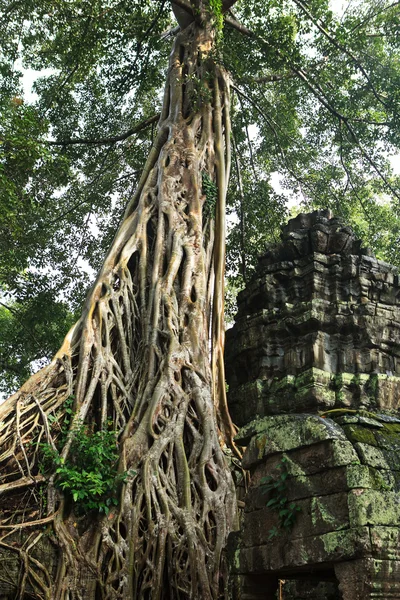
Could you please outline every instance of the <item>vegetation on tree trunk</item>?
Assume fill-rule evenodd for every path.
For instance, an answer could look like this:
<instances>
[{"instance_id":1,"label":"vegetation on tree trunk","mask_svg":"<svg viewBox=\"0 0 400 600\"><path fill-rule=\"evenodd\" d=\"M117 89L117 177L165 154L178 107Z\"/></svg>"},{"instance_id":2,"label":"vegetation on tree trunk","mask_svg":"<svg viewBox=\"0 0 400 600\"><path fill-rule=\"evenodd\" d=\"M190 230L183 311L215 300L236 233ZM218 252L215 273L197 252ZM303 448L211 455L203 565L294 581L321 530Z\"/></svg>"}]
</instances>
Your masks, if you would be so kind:
<instances>
[{"instance_id":1,"label":"vegetation on tree trunk","mask_svg":"<svg viewBox=\"0 0 400 600\"><path fill-rule=\"evenodd\" d=\"M373 245L380 258L399 262L399 180L387 157L399 151L399 6L390 0L353 2L340 15L331 11L327 0L245 0L173 0L70 0L4 1L0 17L0 107L0 390L15 390L24 377L55 351L80 306L89 278L84 272L85 262L100 271L79 318L54 359L0 407L0 590L5 596L66 599L219 598L227 595L224 547L228 532L237 525L235 495L228 465L234 430L226 407L223 360L223 279L225 259L225 202L238 219L232 220L226 263L234 292L249 278L266 243L279 239L279 225L286 218L288 189L305 207L331 207ZM48 72L36 82L37 99L24 100L17 58L27 67ZM165 79L168 41L178 30L171 18L171 6L180 26L169 65L163 103L159 94ZM231 186L227 191L230 166L229 140L234 154ZM282 190L275 187L278 173Z\"/></svg>"},{"instance_id":2,"label":"vegetation on tree trunk","mask_svg":"<svg viewBox=\"0 0 400 600\"><path fill-rule=\"evenodd\" d=\"M227 535L236 525L235 491L226 455L234 432L226 406L223 360L223 286L225 255L225 198L230 166L230 99L227 72L213 60L215 30L208 20L196 19L177 36L173 47L157 135L136 192L129 205L102 268L87 299L82 316L72 328L53 361L33 377L0 408L1 484L2 499L0 550L17 559L20 579L15 582L17 596L62 600L123 599L227 598L227 569L224 553ZM83 514L78 501L82 484L72 491L74 453L78 434L84 427L107 436L111 422L117 438L119 483L117 507L109 503L105 514L92 509ZM207 190L216 190L215 217L207 202ZM45 454L47 467L40 469ZM47 463L55 456L52 470Z\"/></svg>"}]
</instances>

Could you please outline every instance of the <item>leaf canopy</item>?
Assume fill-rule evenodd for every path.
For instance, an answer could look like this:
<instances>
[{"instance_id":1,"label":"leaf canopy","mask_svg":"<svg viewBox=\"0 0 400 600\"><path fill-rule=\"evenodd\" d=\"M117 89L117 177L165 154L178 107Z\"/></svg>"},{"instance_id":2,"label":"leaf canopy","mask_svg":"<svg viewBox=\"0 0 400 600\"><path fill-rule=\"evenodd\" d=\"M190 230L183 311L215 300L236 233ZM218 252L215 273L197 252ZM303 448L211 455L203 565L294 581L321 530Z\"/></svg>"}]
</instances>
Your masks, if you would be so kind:
<instances>
[{"instance_id":1,"label":"leaf canopy","mask_svg":"<svg viewBox=\"0 0 400 600\"><path fill-rule=\"evenodd\" d=\"M95 0L2 0L0 14L0 301L0 377L3 391L10 391L24 380L35 362L50 358L81 304L93 273L100 265L125 206L134 191L152 142L161 102L169 52L176 25L170 2L163 0ZM350 223L380 258L400 265L399 175L393 168L400 145L400 6L398 2L367 0L349 4L339 15L325 0L239 0L227 14L216 60L222 61L231 74L233 94L233 163L229 194L230 224L227 265L231 288L238 290L249 277L266 244L279 238L279 227L291 212L326 206ZM38 72L33 97L23 90L23 75L29 70Z\"/></svg>"}]
</instances>

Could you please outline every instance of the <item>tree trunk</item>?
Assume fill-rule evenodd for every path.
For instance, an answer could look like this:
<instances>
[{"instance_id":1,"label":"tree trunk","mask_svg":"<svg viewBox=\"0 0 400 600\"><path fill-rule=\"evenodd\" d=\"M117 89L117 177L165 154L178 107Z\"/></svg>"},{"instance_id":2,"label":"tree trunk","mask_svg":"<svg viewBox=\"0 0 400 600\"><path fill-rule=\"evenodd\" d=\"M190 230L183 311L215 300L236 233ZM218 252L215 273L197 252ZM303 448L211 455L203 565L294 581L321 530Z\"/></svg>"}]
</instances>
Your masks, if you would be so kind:
<instances>
[{"instance_id":1,"label":"tree trunk","mask_svg":"<svg viewBox=\"0 0 400 600\"><path fill-rule=\"evenodd\" d=\"M178 35L173 48L157 136L135 195L129 205L101 271L87 299L81 318L69 333L52 363L34 376L0 408L1 476L0 551L8 561L8 573L19 571L16 595L0 568L0 597L10 589L10 597L68 600L227 598L227 572L223 554L227 536L236 524L236 496L224 450L233 430L226 407L223 365L223 326L224 204L229 171L229 87L225 71L212 60L213 28L193 23ZM71 498L58 489L56 472L43 476L39 467L42 444L61 446L61 458L67 462L76 429L84 423L94 431L106 430L111 420L118 437L119 471L124 474L118 504L105 516L79 513ZM73 395L74 403L69 436L62 442L61 433L67 414L65 401Z\"/></svg>"}]
</instances>

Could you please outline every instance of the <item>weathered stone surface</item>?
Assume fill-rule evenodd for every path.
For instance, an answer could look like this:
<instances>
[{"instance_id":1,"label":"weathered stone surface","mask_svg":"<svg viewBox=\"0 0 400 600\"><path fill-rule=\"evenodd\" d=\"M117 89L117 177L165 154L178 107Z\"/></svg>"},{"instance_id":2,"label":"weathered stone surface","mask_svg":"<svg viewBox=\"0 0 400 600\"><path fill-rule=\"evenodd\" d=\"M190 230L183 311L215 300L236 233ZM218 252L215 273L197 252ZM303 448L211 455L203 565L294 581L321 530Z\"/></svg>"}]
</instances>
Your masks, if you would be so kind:
<instances>
[{"instance_id":1,"label":"weathered stone surface","mask_svg":"<svg viewBox=\"0 0 400 600\"><path fill-rule=\"evenodd\" d=\"M353 232L337 219L324 215L320 212L291 220L282 233L282 243L269 251L260 261L256 276L239 297L239 308L235 327L227 333L226 367L234 419L241 426L250 418L244 394L242 403L237 401L236 389L245 383L257 380L263 382L263 408L257 403L257 415L291 412L304 412L337 406L359 406L398 409L400 394L400 298L399 277L395 268L369 255L356 239ZM307 381L301 381L305 372L312 370ZM325 385L330 378L332 385ZM296 378L289 381L288 376Z\"/></svg>"},{"instance_id":2,"label":"weathered stone surface","mask_svg":"<svg viewBox=\"0 0 400 600\"><path fill-rule=\"evenodd\" d=\"M347 492L325 496L318 496L297 500L296 504L300 511L299 517L290 531L290 541L303 537L306 531L308 536L317 536L330 532L350 528L349 513L347 502ZM242 528L246 531L246 536L243 542L244 547L261 545L267 543L270 538L270 531L275 527L279 528L279 517L277 512L265 507L245 514ZM287 538L286 532L280 534Z\"/></svg>"},{"instance_id":3,"label":"weathered stone surface","mask_svg":"<svg viewBox=\"0 0 400 600\"><path fill-rule=\"evenodd\" d=\"M360 464L350 464L346 466L331 468L328 472L325 468L322 472L310 475L300 471L299 465L288 457L287 468L288 473L286 495L289 502L296 501L303 499L334 495L339 493L348 492L353 489L372 489L380 491L395 491L396 483L391 471L376 469ZM270 461L266 461L257 466L252 473L251 482L246 498L246 504L245 511L248 512L265 508L269 496L263 489L262 480L276 471L277 460L272 468ZM291 474L296 471L297 475Z\"/></svg>"},{"instance_id":4,"label":"weathered stone surface","mask_svg":"<svg viewBox=\"0 0 400 600\"><path fill-rule=\"evenodd\" d=\"M348 506L350 522L353 527L364 525L374 525L397 526L400 522L400 497L398 493L390 491L382 491L367 489L359 489L357 490L351 490L348 495Z\"/></svg>"},{"instance_id":5,"label":"weathered stone surface","mask_svg":"<svg viewBox=\"0 0 400 600\"><path fill-rule=\"evenodd\" d=\"M362 560L358 560L348 561L340 563L335 566L335 571L339 581L339 589L341 590L343 600L369 600L376 599L387 600L391 599L396 600L400 600L400 561L382 560L367 558Z\"/></svg>"},{"instance_id":6,"label":"weathered stone surface","mask_svg":"<svg viewBox=\"0 0 400 600\"><path fill-rule=\"evenodd\" d=\"M376 468L389 469L389 466L385 459L384 455L381 449L375 447L375 444L373 445L366 443L362 443L358 442L353 445L359 455L363 463L371 466Z\"/></svg>"},{"instance_id":7,"label":"weathered stone surface","mask_svg":"<svg viewBox=\"0 0 400 600\"><path fill-rule=\"evenodd\" d=\"M316 595L306 577L339 579L342 597L333 583L331 600L363 600L400 598L400 416L397 411L400 407L400 294L399 277L395 268L378 260L357 241L352 231L327 211L299 215L282 230L282 243L272 247L260 261L256 276L240 296L236 326L228 334L227 367L230 409L234 419L241 427L236 438L238 445L247 446L241 464L250 471L251 479L246 499L241 532L237 537L234 570L243 577L245 599L261 598L256 583L268 582L268 598L273 598L278 579L304 577L304 595L300 597L299 586L290 585L285 591L284 600L322 600L323 596Z\"/></svg>"},{"instance_id":8,"label":"weathered stone surface","mask_svg":"<svg viewBox=\"0 0 400 600\"><path fill-rule=\"evenodd\" d=\"M275 538L268 543L254 547L240 549L239 572L256 574L277 572L282 574L295 572L301 568L305 569L322 564L339 562L353 559L371 554L371 545L368 527L349 529L336 532L331 532L318 536L301 537L294 540L287 537L284 544L277 544Z\"/></svg>"},{"instance_id":9,"label":"weathered stone surface","mask_svg":"<svg viewBox=\"0 0 400 600\"><path fill-rule=\"evenodd\" d=\"M265 450L262 456L266 456L270 453L289 450L331 439L346 441L346 437L341 427L336 424L333 420L316 415L302 414L300 415L283 415L271 416L261 419L257 419L253 421L239 431L235 439L240 443L247 443L250 438L258 440L257 447L261 447L263 439Z\"/></svg>"},{"instance_id":10,"label":"weathered stone surface","mask_svg":"<svg viewBox=\"0 0 400 600\"><path fill-rule=\"evenodd\" d=\"M329 439L322 442L298 448L290 452L284 453L286 461L286 469L289 475L298 477L311 476L318 473L322 474L329 470L354 463L359 464L359 458L353 447L348 441ZM277 465L281 462L283 453L270 456L252 472L252 482L254 480L259 469L263 468L270 473L276 469Z\"/></svg>"},{"instance_id":11,"label":"weathered stone surface","mask_svg":"<svg viewBox=\"0 0 400 600\"><path fill-rule=\"evenodd\" d=\"M372 548L372 551L375 556L379 556L381 559L394 560L400 560L400 530L398 526L394 527L375 526L370 528L370 532Z\"/></svg>"}]
</instances>

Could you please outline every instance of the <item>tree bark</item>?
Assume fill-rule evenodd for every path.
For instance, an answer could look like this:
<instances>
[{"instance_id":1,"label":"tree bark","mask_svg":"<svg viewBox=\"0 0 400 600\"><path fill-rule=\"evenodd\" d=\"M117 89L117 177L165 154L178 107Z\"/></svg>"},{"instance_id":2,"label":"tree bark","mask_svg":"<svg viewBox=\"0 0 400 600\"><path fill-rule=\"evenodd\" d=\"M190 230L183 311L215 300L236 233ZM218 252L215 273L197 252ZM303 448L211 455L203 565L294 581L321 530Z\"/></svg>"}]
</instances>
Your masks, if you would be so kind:
<instances>
[{"instance_id":1,"label":"tree bark","mask_svg":"<svg viewBox=\"0 0 400 600\"><path fill-rule=\"evenodd\" d=\"M223 551L228 534L236 525L236 501L234 487L224 451L234 432L226 406L223 364L223 290L225 194L229 173L229 84L226 72L212 60L214 33L211 26L192 22L176 39L171 57L158 133L139 184L77 324L72 328L52 363L34 376L0 408L1 482L0 549L19 573L16 596L65 600L227 598L227 572ZM78 514L72 501L58 489L56 472L44 479L39 470L41 443L60 444L60 428L65 418L65 401L75 396L70 432L60 454L67 461L75 427L84 422L95 430L106 429L110 419L117 434L120 457L119 471L126 474L118 504L107 516ZM217 203L215 216L203 188L204 177L216 184ZM8 589L0 569L0 595ZM47 499L42 501L45 484Z\"/></svg>"}]
</instances>

